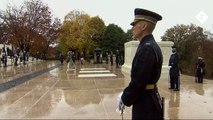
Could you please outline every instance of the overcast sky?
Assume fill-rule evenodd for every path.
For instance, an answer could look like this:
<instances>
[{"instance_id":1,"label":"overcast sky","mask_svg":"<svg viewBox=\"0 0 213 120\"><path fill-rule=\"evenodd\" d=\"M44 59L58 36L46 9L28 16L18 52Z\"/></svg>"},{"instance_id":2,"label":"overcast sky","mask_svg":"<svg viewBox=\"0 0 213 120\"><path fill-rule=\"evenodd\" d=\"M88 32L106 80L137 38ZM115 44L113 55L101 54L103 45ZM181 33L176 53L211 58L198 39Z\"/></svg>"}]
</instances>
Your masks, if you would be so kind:
<instances>
[{"instance_id":1,"label":"overcast sky","mask_svg":"<svg viewBox=\"0 0 213 120\"><path fill-rule=\"evenodd\" d=\"M156 29L153 33L157 41L161 41L161 36L163 36L166 30L171 27L178 24L188 24L192 23L202 27L206 30L213 32L213 13L212 15L213 7L213 0L41 0L46 4L48 4L52 11L55 17L61 18L62 22L64 17L69 11L76 10L83 11L91 16L98 16L103 19L106 25L113 23L121 27L125 32L131 28L130 24L134 18L134 8L143 8L151 10L157 12L163 16L163 20L157 23ZM16 5L18 6L26 0L0 0L0 9L5 11L7 4ZM198 17L199 13L202 14ZM197 17L200 19L198 21Z\"/></svg>"}]
</instances>

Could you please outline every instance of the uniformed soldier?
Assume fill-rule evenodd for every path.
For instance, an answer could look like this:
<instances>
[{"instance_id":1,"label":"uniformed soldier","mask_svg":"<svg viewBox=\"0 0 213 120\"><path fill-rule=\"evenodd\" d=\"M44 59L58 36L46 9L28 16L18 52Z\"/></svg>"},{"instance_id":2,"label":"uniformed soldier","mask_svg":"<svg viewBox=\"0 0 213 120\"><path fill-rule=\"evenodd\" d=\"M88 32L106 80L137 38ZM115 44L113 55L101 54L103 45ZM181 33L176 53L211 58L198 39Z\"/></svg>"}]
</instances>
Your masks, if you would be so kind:
<instances>
[{"instance_id":1,"label":"uniformed soldier","mask_svg":"<svg viewBox=\"0 0 213 120\"><path fill-rule=\"evenodd\" d=\"M203 58L202 57L198 57L198 60L196 64L196 81L194 82L203 83L203 77L205 74L204 67L205 69L205 63L203 62Z\"/></svg>"},{"instance_id":2,"label":"uniformed soldier","mask_svg":"<svg viewBox=\"0 0 213 120\"><path fill-rule=\"evenodd\" d=\"M170 88L168 89L174 89L174 91L179 91L180 87L180 83L179 76L180 76L179 71L179 64L178 66L179 62L179 56L177 52L177 50L175 46L172 46L172 53L169 60L169 65L170 71L169 69L170 81Z\"/></svg>"},{"instance_id":3,"label":"uniformed soldier","mask_svg":"<svg viewBox=\"0 0 213 120\"><path fill-rule=\"evenodd\" d=\"M116 68L119 68L119 64L120 54L118 48L116 51Z\"/></svg>"},{"instance_id":4,"label":"uniformed soldier","mask_svg":"<svg viewBox=\"0 0 213 120\"><path fill-rule=\"evenodd\" d=\"M110 54L110 58L111 66L113 66L113 52L111 50Z\"/></svg>"},{"instance_id":5,"label":"uniformed soldier","mask_svg":"<svg viewBox=\"0 0 213 120\"><path fill-rule=\"evenodd\" d=\"M132 65L131 76L131 80L128 86L124 89L123 93L121 93L121 99L118 99L118 109L122 109L123 104L127 106L129 106L133 105L132 110L132 119L136 119L138 120L145 119L143 120L150 119L163 119L163 115L161 98L158 92L157 85L156 85L158 81L161 74L162 63L163 57L162 58L162 53L152 34L153 31L156 25L157 21L162 20L162 16L158 14L148 10L137 8L135 10L135 18L133 22L130 24L133 26L132 31L134 39L136 39L140 41L140 42L133 60Z\"/></svg>"}]
</instances>

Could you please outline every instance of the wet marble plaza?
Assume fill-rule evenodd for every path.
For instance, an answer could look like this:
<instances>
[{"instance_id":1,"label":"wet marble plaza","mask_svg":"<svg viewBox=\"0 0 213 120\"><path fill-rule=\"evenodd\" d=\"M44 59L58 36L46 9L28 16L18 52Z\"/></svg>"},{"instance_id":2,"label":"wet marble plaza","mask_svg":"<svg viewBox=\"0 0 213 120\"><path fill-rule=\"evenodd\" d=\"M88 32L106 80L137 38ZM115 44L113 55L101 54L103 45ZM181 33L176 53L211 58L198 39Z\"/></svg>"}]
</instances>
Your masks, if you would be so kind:
<instances>
[{"instance_id":1,"label":"wet marble plaza","mask_svg":"<svg viewBox=\"0 0 213 120\"><path fill-rule=\"evenodd\" d=\"M47 62L30 63L30 64L23 66L23 65L16 67L9 66L6 68L0 67L1 74L0 79L0 119L68 119L121 119L121 116L116 111L116 104L117 96L124 88L124 77L119 68L104 64L88 64L84 65L76 64L76 71L67 69L67 64L59 65L59 61L49 61ZM165 119L213 119L213 80L204 79L204 83L202 84L195 83L194 77L184 75L180 75L181 83L180 91L173 91L168 89L168 80L160 80L158 85L161 96L165 96ZM131 119L131 108L125 108L124 119Z\"/></svg>"}]
</instances>

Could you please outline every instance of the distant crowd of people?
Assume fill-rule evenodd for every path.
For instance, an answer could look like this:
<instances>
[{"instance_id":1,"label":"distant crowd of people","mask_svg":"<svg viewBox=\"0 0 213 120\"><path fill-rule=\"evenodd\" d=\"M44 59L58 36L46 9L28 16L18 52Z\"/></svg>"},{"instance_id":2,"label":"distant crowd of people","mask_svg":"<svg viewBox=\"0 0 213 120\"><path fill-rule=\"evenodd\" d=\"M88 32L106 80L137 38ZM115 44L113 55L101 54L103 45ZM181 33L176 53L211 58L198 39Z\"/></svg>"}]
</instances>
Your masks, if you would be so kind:
<instances>
[{"instance_id":1,"label":"distant crowd of people","mask_svg":"<svg viewBox=\"0 0 213 120\"><path fill-rule=\"evenodd\" d=\"M115 60L116 68L120 68L118 67L121 66L124 62L124 58L122 54L120 54L119 50L116 50L115 55ZM114 56L113 51L110 51L110 53L107 52L106 55L106 62L108 65L110 61L110 65L113 66L114 62Z\"/></svg>"},{"instance_id":2,"label":"distant crowd of people","mask_svg":"<svg viewBox=\"0 0 213 120\"><path fill-rule=\"evenodd\" d=\"M117 68L118 68L124 63L124 59L123 55L118 51L120 50L116 50L115 54L112 52L114 51L106 52L105 56L106 55L105 59L106 63L107 64L111 64L109 65L113 66L115 61L116 67ZM74 63L75 63L76 60L79 60L81 64L84 64L85 62L85 58L83 53L79 54L81 53L76 53L73 51L68 51L67 55L64 55L62 52L59 57L59 58L62 65L63 65L65 60L66 60L67 64L70 60L71 58ZM103 54L101 52L97 52L93 55L95 55L94 58L94 63L99 64L99 63L103 63L104 57L103 59ZM89 59L88 61L90 61Z\"/></svg>"},{"instance_id":3,"label":"distant crowd of people","mask_svg":"<svg viewBox=\"0 0 213 120\"><path fill-rule=\"evenodd\" d=\"M29 62L30 53L23 50L23 51L19 49L15 50L12 50L14 51L8 49L2 48L0 52L1 56L0 57L0 66L8 67L7 66L8 60L8 56L13 62L15 67L16 65L17 67L18 63L23 63L24 66L28 60ZM38 57L38 54L37 52L36 56L33 57L32 56L32 60L33 62L34 58L35 57L37 61Z\"/></svg>"}]
</instances>

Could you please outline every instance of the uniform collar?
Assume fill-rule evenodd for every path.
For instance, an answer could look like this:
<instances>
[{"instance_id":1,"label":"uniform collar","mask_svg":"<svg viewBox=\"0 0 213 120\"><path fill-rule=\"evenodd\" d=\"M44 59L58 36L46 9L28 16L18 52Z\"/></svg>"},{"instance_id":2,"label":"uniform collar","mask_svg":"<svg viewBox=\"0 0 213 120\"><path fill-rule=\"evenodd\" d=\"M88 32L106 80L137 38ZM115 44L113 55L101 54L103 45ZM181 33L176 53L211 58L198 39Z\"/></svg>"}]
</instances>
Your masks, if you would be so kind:
<instances>
[{"instance_id":1,"label":"uniform collar","mask_svg":"<svg viewBox=\"0 0 213 120\"><path fill-rule=\"evenodd\" d=\"M146 35L140 42L140 44L143 44L147 42L147 41L154 40L154 38L152 34L148 34L150 35Z\"/></svg>"}]
</instances>

